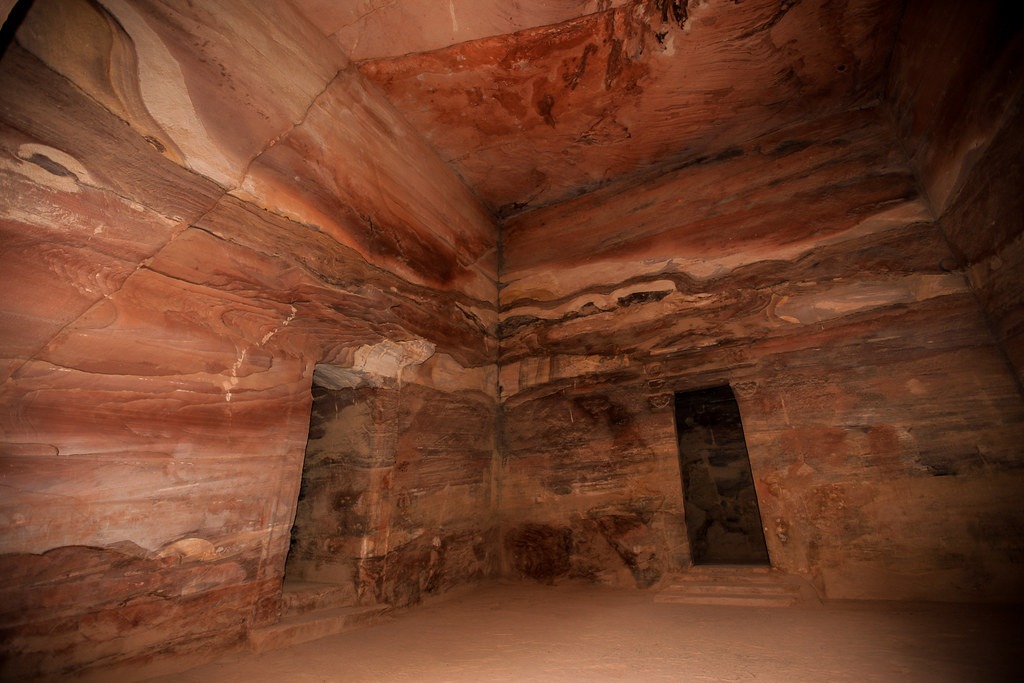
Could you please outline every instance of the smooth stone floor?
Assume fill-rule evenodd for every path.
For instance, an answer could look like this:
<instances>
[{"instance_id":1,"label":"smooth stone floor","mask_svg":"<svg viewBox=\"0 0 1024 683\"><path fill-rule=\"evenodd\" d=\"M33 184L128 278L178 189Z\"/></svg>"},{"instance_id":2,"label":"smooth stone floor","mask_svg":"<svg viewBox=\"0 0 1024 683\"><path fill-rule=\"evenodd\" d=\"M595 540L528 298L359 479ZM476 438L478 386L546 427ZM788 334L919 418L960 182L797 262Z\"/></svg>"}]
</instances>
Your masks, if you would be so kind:
<instances>
[{"instance_id":1,"label":"smooth stone floor","mask_svg":"<svg viewBox=\"0 0 1024 683\"><path fill-rule=\"evenodd\" d=\"M389 621L352 632L262 654L234 653L216 662L154 680L181 683L379 681L749 681L836 683L901 681L976 683L992 681L1024 681L1024 618L1017 607L950 604L834 603L818 608L747 608L655 603L653 593L571 585L548 586L501 583L464 588L395 614Z\"/></svg>"}]
</instances>

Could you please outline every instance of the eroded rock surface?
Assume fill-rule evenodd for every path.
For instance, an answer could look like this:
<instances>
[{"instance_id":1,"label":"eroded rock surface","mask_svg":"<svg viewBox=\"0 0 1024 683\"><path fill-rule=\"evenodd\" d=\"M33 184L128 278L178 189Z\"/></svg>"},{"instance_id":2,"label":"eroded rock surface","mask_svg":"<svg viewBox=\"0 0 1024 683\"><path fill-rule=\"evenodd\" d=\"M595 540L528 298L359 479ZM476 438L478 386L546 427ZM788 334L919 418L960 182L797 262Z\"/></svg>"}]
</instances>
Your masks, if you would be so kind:
<instances>
[{"instance_id":1,"label":"eroded rock surface","mask_svg":"<svg viewBox=\"0 0 1024 683\"><path fill-rule=\"evenodd\" d=\"M993 2L974 9L954 2L925 3L909 1L887 88L901 138L954 253L956 266L965 268L997 337L1024 384L1024 221L1024 195L1018 190L1024 182L1024 90L1018 73L1024 58L1024 37L1019 16L1008 6ZM937 52L959 56L947 69L936 69L932 56Z\"/></svg>"},{"instance_id":2,"label":"eroded rock surface","mask_svg":"<svg viewBox=\"0 0 1024 683\"><path fill-rule=\"evenodd\" d=\"M703 2L667 0L569 0L525 5L487 1L192 3L181 0L35 0L0 61L0 484L0 651L3 678L68 677L94 669L218 651L281 619L283 575L335 583L350 603L408 606L428 594L495 573L548 583L577 580L649 589L691 563L672 409L675 392L729 384L738 400L771 563L810 578L825 597L1020 601L1024 425L1021 263L1021 25L1002 4L876 0Z\"/></svg>"},{"instance_id":3,"label":"eroded rock surface","mask_svg":"<svg viewBox=\"0 0 1024 683\"><path fill-rule=\"evenodd\" d=\"M871 101L877 95L900 15L898 2L863 0L783 2L764 0L735 3L634 1L574 20L526 30L516 34L473 40L437 50L361 62L360 71L377 84L491 208L504 216L567 198L656 163L671 168L720 154L761 134L805 117L809 111L820 114Z\"/></svg>"},{"instance_id":4,"label":"eroded rock surface","mask_svg":"<svg viewBox=\"0 0 1024 683\"><path fill-rule=\"evenodd\" d=\"M2 561L13 592L3 619L5 676L62 676L90 665L141 662L163 653L222 647L243 637L247 629L276 620L308 429L313 369L319 363L380 373L382 360L359 352L389 344L422 350L405 368L402 413L415 423L417 385L441 403L474 406L484 416L494 413L495 309L494 224L477 200L334 46L288 6L208 8L173 2L40 2L32 9L0 64L0 183L3 187L3 349L0 429L3 433ZM490 490L489 452L480 466L463 470L445 445L446 424L434 425L434 460L392 477L393 499L428 496L415 515L383 517L398 550L380 552L396 569L379 569L382 599L407 602L420 564L430 565L428 588L465 581L483 571L462 556L491 531L489 518L435 503L449 468L458 470L474 510L485 504ZM391 457L419 462L416 447L397 446ZM477 438L490 444L492 423L477 424ZM439 547L445 562L429 564Z\"/></svg>"},{"instance_id":5,"label":"eroded rock surface","mask_svg":"<svg viewBox=\"0 0 1024 683\"><path fill-rule=\"evenodd\" d=\"M503 517L571 531L572 565L599 565L594 578L611 583L643 585L634 558L644 556L648 571L676 571L690 562L684 515L672 408L674 392L730 384L739 404L772 566L812 576L826 597L920 599L940 593L974 599L1020 593L1018 543L990 543L985 537L1024 523L1013 501L1024 483L1018 451L1024 416L1018 387L984 321L964 272L949 268L952 256L880 111L864 110L825 118L759 138L733 153L622 189L610 188L506 222L501 321L501 393L504 409ZM956 549L940 540L956 533Z\"/></svg>"}]
</instances>

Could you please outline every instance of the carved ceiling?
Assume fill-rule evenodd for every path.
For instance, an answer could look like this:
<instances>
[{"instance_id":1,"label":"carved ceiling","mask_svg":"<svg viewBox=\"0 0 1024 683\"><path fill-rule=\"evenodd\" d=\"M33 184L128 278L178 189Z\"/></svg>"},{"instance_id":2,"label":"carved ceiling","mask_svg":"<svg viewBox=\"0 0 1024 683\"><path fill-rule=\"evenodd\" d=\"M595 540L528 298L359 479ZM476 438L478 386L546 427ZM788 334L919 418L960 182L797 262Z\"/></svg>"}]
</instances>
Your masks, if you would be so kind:
<instances>
[{"instance_id":1,"label":"carved ceiling","mask_svg":"<svg viewBox=\"0 0 1024 683\"><path fill-rule=\"evenodd\" d=\"M554 203L637 173L695 163L721 156L763 134L812 117L877 102L903 5L892 0L569 0L522 2L503 0L368 0L338 3L327 0L292 0L324 33L331 35L443 158L499 217Z\"/></svg>"}]
</instances>

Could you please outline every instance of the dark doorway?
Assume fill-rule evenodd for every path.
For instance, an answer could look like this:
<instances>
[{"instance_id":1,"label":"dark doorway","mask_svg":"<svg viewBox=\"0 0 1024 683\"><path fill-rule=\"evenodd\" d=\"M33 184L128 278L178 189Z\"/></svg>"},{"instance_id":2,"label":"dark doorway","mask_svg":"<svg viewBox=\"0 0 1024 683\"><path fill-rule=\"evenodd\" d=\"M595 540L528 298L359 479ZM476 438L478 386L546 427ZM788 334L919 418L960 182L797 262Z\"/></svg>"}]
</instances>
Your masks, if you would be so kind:
<instances>
[{"instance_id":1,"label":"dark doorway","mask_svg":"<svg viewBox=\"0 0 1024 683\"><path fill-rule=\"evenodd\" d=\"M738 406L731 388L727 385L675 394L675 413L686 522L693 564L768 564L769 560Z\"/></svg>"}]
</instances>

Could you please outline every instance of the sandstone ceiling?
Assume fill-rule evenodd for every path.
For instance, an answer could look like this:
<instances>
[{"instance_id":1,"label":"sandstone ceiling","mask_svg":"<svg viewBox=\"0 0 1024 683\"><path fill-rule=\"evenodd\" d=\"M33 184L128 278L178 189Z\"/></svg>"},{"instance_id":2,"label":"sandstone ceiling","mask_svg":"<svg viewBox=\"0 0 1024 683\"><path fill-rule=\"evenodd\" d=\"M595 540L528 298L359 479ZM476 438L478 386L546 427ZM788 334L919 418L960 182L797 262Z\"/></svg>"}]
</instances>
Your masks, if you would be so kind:
<instances>
[{"instance_id":1,"label":"sandstone ceiling","mask_svg":"<svg viewBox=\"0 0 1024 683\"><path fill-rule=\"evenodd\" d=\"M339 3L328 0L291 0L326 34L331 35L499 218L556 202L646 170L672 168L729 153L754 138L810 116L869 105L878 99L903 5L891 0L563 0L519 2L504 0L365 0Z\"/></svg>"}]
</instances>

